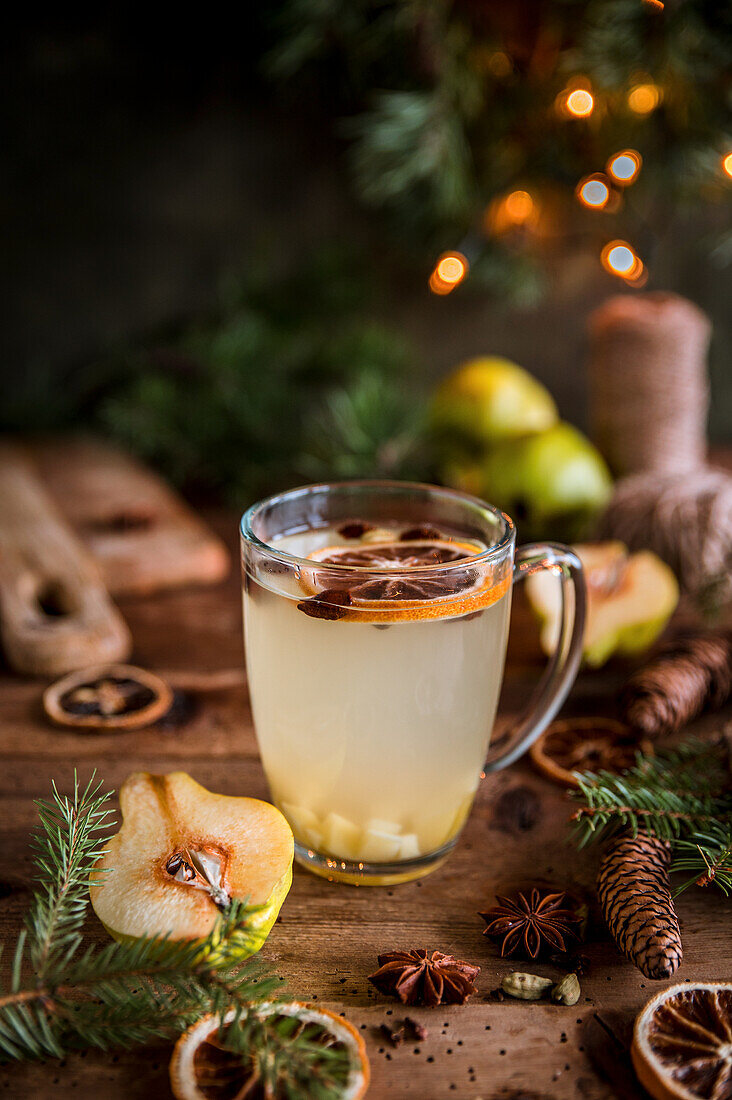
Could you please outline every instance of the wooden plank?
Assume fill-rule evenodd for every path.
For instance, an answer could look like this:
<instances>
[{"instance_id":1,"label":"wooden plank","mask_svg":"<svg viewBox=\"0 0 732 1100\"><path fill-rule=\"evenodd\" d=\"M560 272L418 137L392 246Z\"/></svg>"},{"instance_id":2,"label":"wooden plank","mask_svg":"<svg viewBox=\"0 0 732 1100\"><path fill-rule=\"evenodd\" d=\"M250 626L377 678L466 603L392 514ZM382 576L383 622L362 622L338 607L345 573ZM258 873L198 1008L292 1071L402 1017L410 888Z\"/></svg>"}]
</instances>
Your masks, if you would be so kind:
<instances>
[{"instance_id":1,"label":"wooden plank","mask_svg":"<svg viewBox=\"0 0 732 1100\"><path fill-rule=\"evenodd\" d=\"M423 1100L494 1098L506 1100L598 1100L625 1095L616 1081L604 1080L591 1057L587 1029L597 1014L629 1023L647 997L664 983L651 983L620 957L594 913L588 945L589 971L582 981L582 999L575 1008L493 1001L489 995L505 972L526 964L501 960L494 945L484 937L478 912L492 903L494 895L536 881L592 892L598 853L577 850L566 842L570 804L565 793L522 762L481 782L473 813L454 853L442 868L422 881L391 888L359 888L330 884L296 868L293 887L263 953L296 995L345 1013L365 1034L374 1076L368 1100L418 1096ZM10 943L18 932L28 900L32 874L29 832L36 816L31 799L47 795L52 776L69 791L76 766L84 779L95 766L108 785L117 787L134 768L162 771L183 767L207 787L226 793L266 796L266 785L258 758L245 686L198 696L199 712L180 728L93 737L50 729L37 707L41 684L0 675L0 843L4 855L0 877L0 939ZM170 670L233 669L241 659L239 582L235 576L216 589L169 593L152 600L125 599L122 608L133 629L137 659L153 667ZM427 1040L390 1049L378 1032L379 1024L403 1019L406 1011L374 990L367 981L381 951L419 946L449 950L481 966L477 995L466 1006L409 1011L429 1028ZM123 1054L71 1056L63 1065L0 1067L0 1096L52 1096L113 1100L170 1095L166 1077L170 1048L157 1046ZM695 890L678 900L686 956L677 979L732 979L729 903L715 892ZM540 670L533 622L518 599L503 708L514 714ZM567 710L611 709L627 668L616 665L605 671L583 673ZM92 939L104 944L106 935L92 916L88 928ZM720 719L710 716L694 727L699 732L717 727ZM235 539L236 517L225 516L221 526ZM552 966L531 964L538 973L558 975ZM531 812L514 813L519 802Z\"/></svg>"},{"instance_id":2,"label":"wooden plank","mask_svg":"<svg viewBox=\"0 0 732 1100\"><path fill-rule=\"evenodd\" d=\"M48 491L101 568L108 590L113 594L144 594L184 585L217 583L229 571L229 555L223 543L160 477L128 455L96 439L74 437L34 440L30 448Z\"/></svg>"},{"instance_id":3,"label":"wooden plank","mask_svg":"<svg viewBox=\"0 0 732 1100\"><path fill-rule=\"evenodd\" d=\"M106 591L98 567L59 514L41 484L25 451L15 444L0 441L0 630L5 654L10 665L20 672L54 677L80 667L124 659L132 646L129 631Z\"/></svg>"}]
</instances>

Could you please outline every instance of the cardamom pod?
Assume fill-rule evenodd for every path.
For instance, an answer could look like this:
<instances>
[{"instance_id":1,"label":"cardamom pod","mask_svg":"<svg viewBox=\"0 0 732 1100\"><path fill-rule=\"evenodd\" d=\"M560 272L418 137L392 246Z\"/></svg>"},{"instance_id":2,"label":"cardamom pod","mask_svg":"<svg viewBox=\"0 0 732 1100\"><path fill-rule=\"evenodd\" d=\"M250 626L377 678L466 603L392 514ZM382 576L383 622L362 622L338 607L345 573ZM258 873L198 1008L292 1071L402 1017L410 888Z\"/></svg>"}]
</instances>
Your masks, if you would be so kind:
<instances>
[{"instance_id":1,"label":"cardamom pod","mask_svg":"<svg viewBox=\"0 0 732 1100\"><path fill-rule=\"evenodd\" d=\"M554 984L552 980L528 973L514 972L502 979L501 988L508 994L514 998L528 1000L541 1000Z\"/></svg>"},{"instance_id":2,"label":"cardamom pod","mask_svg":"<svg viewBox=\"0 0 732 1100\"><path fill-rule=\"evenodd\" d=\"M575 1005L579 1000L581 991L579 982L576 973L568 973L559 983L555 985L551 992L551 996L552 1000L567 1006Z\"/></svg>"}]
</instances>

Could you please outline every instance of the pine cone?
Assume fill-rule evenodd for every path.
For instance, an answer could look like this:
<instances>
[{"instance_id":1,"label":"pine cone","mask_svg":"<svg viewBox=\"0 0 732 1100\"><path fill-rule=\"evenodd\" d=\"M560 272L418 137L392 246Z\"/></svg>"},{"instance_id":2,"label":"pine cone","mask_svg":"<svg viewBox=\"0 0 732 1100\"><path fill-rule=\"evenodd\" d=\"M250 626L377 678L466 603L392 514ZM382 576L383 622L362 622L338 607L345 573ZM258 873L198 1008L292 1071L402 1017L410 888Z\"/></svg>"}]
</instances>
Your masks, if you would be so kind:
<instances>
[{"instance_id":1,"label":"pine cone","mask_svg":"<svg viewBox=\"0 0 732 1100\"><path fill-rule=\"evenodd\" d=\"M722 707L732 692L732 630L689 632L666 646L656 659L633 675L624 688L621 704L626 722L649 737L658 737L683 727L706 708L717 709Z\"/></svg>"},{"instance_id":2,"label":"pine cone","mask_svg":"<svg viewBox=\"0 0 732 1100\"><path fill-rule=\"evenodd\" d=\"M598 896L603 914L613 937L623 954L650 979L667 979L677 970L683 955L679 926L670 891L669 870L671 852L670 844L642 831L635 837L625 835L615 840L606 851L601 862L597 883Z\"/></svg>"}]
</instances>

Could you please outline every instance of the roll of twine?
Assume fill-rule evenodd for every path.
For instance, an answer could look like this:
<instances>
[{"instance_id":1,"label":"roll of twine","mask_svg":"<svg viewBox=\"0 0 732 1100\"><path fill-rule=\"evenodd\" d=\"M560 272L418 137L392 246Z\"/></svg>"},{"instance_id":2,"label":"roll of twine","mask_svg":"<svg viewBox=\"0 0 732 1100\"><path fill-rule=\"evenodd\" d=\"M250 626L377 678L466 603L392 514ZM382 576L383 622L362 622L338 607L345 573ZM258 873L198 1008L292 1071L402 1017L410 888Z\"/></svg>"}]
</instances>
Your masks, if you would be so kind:
<instances>
[{"instance_id":1,"label":"roll of twine","mask_svg":"<svg viewBox=\"0 0 732 1100\"><path fill-rule=\"evenodd\" d=\"M639 474L619 481L597 529L599 537L619 539L632 550L652 549L672 568L682 588L703 605L718 607L732 599L732 476L725 471L709 467L703 467L688 475Z\"/></svg>"},{"instance_id":2,"label":"roll of twine","mask_svg":"<svg viewBox=\"0 0 732 1100\"><path fill-rule=\"evenodd\" d=\"M706 451L706 423L708 404L706 358L711 328L707 316L690 301L669 293L652 293L640 296L619 295L606 301L590 318L590 356L589 375L591 420L594 439L616 476L651 470L660 474L687 473L703 464Z\"/></svg>"}]
</instances>

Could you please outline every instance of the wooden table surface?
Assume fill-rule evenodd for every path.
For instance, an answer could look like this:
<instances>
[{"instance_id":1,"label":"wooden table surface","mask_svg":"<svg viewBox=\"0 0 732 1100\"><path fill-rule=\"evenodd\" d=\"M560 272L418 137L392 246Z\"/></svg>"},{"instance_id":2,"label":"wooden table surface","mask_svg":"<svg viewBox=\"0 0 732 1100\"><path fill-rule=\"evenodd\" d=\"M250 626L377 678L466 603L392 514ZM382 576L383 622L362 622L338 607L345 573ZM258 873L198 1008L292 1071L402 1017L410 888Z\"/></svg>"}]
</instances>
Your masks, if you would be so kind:
<instances>
[{"instance_id":1,"label":"wooden table surface","mask_svg":"<svg viewBox=\"0 0 732 1100\"><path fill-rule=\"evenodd\" d=\"M263 954L286 979L295 995L344 1013L365 1035L372 1069L371 1100L395 1097L539 1100L642 1095L632 1081L623 1085L623 1060L596 1017L620 1035L644 1001L659 988L624 961L598 925L584 951L589 960L580 1002L574 1008L494 1000L490 995L506 972L527 965L503 960L481 932L483 923L476 913L492 904L494 895L533 882L591 890L598 860L596 851L579 852L566 841L570 808L564 791L537 774L528 763L520 763L482 782L472 814L455 851L444 867L423 881L391 888L359 888L330 884L296 867L293 887ZM28 837L36 818L33 799L48 795L52 778L63 792L71 790L75 766L85 779L95 766L107 785L117 788L132 769L162 772L183 768L209 789L233 795L267 796L245 688L194 696L195 713L179 727L90 736L51 728L40 713L41 683L0 673L0 939L12 947L27 907L33 866ZM120 602L135 639L134 661L151 669L198 672L242 668L239 582L236 570L224 585ZM167 1073L170 1047L158 1046L109 1056L90 1052L59 1064L0 1067L0 1098L53 1096L113 1100L170 1096ZM428 1038L393 1049L378 1034L379 1025L404 1019L402 1006L379 995L367 981L380 951L435 947L481 966L477 994L465 1006L408 1011L428 1028ZM678 903L685 955L677 980L732 979L732 940L729 904L715 891L690 890ZM517 600L502 707L504 715L517 711L542 667L534 629L524 605ZM582 674L564 713L608 713L627 668ZM215 518L234 548L235 518ZM88 926L91 937L104 943L105 933L92 914ZM695 727L702 732L718 727L720 720L706 718ZM560 973L550 966L534 965L530 969L549 976ZM613 1067L610 1084L601 1065Z\"/></svg>"}]
</instances>

